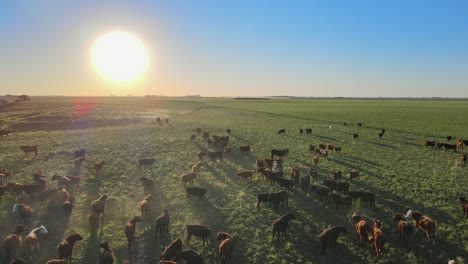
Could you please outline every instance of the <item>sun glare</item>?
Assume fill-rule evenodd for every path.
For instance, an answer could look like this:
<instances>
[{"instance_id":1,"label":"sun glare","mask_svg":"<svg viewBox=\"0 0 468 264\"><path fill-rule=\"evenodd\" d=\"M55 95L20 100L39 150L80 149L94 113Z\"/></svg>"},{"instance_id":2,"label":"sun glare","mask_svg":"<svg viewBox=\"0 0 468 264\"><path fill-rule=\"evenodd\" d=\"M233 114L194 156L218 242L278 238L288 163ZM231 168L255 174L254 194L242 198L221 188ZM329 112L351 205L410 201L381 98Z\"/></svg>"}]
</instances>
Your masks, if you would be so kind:
<instances>
[{"instance_id":1,"label":"sun glare","mask_svg":"<svg viewBox=\"0 0 468 264\"><path fill-rule=\"evenodd\" d=\"M92 57L95 69L103 76L113 82L122 83L126 83L134 81L143 75L148 65L148 57L146 48L138 38L126 32L112 32L104 35L97 39L93 46Z\"/></svg>"}]
</instances>

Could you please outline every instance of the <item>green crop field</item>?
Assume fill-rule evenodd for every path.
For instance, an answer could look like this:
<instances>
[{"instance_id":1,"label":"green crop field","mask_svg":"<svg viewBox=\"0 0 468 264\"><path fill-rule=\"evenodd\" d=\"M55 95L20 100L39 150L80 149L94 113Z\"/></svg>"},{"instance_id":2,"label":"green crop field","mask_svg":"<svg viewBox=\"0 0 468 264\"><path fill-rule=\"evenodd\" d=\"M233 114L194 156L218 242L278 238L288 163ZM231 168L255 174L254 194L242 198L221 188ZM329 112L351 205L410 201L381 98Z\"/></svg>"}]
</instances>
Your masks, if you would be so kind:
<instances>
[{"instance_id":1,"label":"green crop field","mask_svg":"<svg viewBox=\"0 0 468 264\"><path fill-rule=\"evenodd\" d=\"M468 139L468 103L463 101L333 100L240 100L215 98L101 98L33 97L31 102L0 105L0 128L9 128L15 132L0 139L0 165L13 173L8 182L33 183L33 171L43 170L47 176L47 189L56 188L58 183L50 180L53 174L81 176L81 191L74 186L68 191L76 198L72 215L68 224L58 198L42 205L34 196L25 195L20 201L34 208L34 214L22 237L43 223L49 231L48 237L40 242L40 253L29 263L43 263L57 256L56 246L67 236L76 232L85 238L75 244L72 263L98 263L100 241L108 240L116 257L115 263L157 263L160 254L173 239L181 238L184 242L184 249L191 248L203 254L206 263L219 263L217 232L224 231L233 235L234 251L229 263L447 263L449 257L468 264L468 220L463 218L458 196L468 196L468 166L461 166L459 154L468 152L437 150L423 146L426 140L447 142L446 137L450 135L457 139ZM373 192L377 198L377 210L371 210L364 203L353 202L353 208L337 210L333 201L319 200L315 193L302 191L298 186L289 190L289 206L275 210L266 203L256 210L257 194L280 191L281 187L270 184L255 172L253 180L237 178L235 171L256 169L255 160L269 158L271 149L289 149L289 154L284 157L283 169L298 168L303 176L313 164L308 145L333 144L342 148L341 152L329 154L328 159L321 158L317 166L318 180L312 184L321 184L324 179L332 179L331 173L339 169L346 174L351 170L360 170L361 176L350 183L351 189ZM223 161L213 161L205 157L202 168L193 185L208 189L205 197L187 199L181 183L181 176L190 172L193 165L198 162L197 151L217 150L199 136L192 142L189 135L196 134L196 127L213 135L226 136L226 128L232 128L228 145L234 151L223 154ZM123 228L134 215L140 215L139 203L146 195L139 177L138 159L156 158L152 171L143 167L143 175L155 181L150 221L145 225L138 222L134 249L129 253ZM432 246L421 231L411 236L407 242L399 239L392 213L405 213L409 209L421 211L437 223L436 244ZM348 220L354 211L362 214L370 222L376 218L382 220L386 241L382 257L376 258L373 245L360 246L354 224ZM11 211L18 198L7 191L0 200L0 237L4 238L21 219ZM105 193L109 194L103 225L96 235L91 235L88 220L92 201ZM325 228L343 224L349 232L340 236L335 247L322 254L319 235ZM188 224L202 224L212 229L212 238L204 247L200 238L192 237L188 246L185 241L184 227ZM289 222L287 237L272 241L272 221L291 211L297 218ZM154 219L167 207L171 218L169 237L154 237ZM73 168L73 152L82 148L86 150L86 160L80 169ZM40 153L26 155L18 148L22 145L37 145ZM100 161L106 161L102 175L95 175L94 164ZM243 145L251 145L252 153L242 155L238 149ZM299 134L299 128L313 128L313 135ZM2 245L0 263L8 263ZM21 247L20 256L27 258L27 250ZM378 134L383 127L387 131L381 139ZM160 125L154 122L158 116L164 118ZM282 128L286 128L286 135L276 134ZM359 137L353 140L351 133L358 133Z\"/></svg>"}]
</instances>

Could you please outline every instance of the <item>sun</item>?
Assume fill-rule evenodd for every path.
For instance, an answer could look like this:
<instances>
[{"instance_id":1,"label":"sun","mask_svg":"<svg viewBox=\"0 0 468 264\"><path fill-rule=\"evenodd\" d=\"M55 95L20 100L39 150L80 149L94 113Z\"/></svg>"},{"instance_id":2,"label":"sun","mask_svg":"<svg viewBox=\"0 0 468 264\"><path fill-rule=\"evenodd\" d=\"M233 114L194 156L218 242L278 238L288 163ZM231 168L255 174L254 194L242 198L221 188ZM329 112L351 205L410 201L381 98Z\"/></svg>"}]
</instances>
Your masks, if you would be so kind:
<instances>
[{"instance_id":1,"label":"sun","mask_svg":"<svg viewBox=\"0 0 468 264\"><path fill-rule=\"evenodd\" d=\"M128 32L119 31L108 33L98 38L93 45L92 56L94 66L97 72L110 81L118 83L127 83L135 81L145 73L148 65L148 53L142 41Z\"/></svg>"}]
</instances>

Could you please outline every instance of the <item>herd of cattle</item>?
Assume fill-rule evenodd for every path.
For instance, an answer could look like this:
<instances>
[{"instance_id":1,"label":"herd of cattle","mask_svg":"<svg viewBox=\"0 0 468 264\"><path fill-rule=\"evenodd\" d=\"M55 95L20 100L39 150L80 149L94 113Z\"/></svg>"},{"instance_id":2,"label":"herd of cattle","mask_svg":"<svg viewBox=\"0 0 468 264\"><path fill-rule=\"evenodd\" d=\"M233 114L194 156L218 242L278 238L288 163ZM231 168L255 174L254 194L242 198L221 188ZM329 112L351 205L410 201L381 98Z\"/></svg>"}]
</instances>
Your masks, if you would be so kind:
<instances>
[{"instance_id":1,"label":"herd of cattle","mask_svg":"<svg viewBox=\"0 0 468 264\"><path fill-rule=\"evenodd\" d=\"M338 211L342 207L349 209L355 201L360 200L374 210L376 209L376 195L371 192L351 189L348 181L343 181L343 171L334 171L329 179L324 179L322 184L311 184L311 179L315 182L318 178L318 164L320 159L326 159L329 152L340 152L342 148L331 144L321 144L317 146L310 145L307 150L314 155L308 173L302 176L300 170L293 168L287 173L283 165L285 158L289 153L289 149L271 149L271 158L255 160L256 170L239 170L236 175L242 179L252 179L256 173L273 185L278 184L281 188L278 192L258 193L256 207L259 211L261 203L269 203L275 211L284 206L289 207L288 192L297 191L296 186L306 192L315 192L319 201L330 200L334 202ZM32 230L23 240L21 236L34 214L34 209L23 202L23 193L33 197L41 204L59 202L68 221L73 211L74 197L68 192L73 189L80 190L80 177L53 175L51 180L57 182L57 188L48 188L45 174L40 170L33 174L34 185L8 181L11 174L6 168L0 168L0 198L9 191L19 199L13 206L12 212L18 215L23 223L15 225L13 230L4 240L6 259L12 263L26 263L23 259L17 258L20 251L20 244L24 242L30 262L37 255L39 242L48 232L44 225ZM208 145L217 150L197 153L199 162L194 165L191 172L181 177L181 185L185 188L187 200L196 195L200 200L208 193L206 188L192 186L203 166L204 158L208 157L212 160L223 160L223 155L230 155L233 147L228 147L231 129L226 130L228 136L216 136L197 128L196 132ZM393 214L401 238L408 238L409 234L415 229L409 221L413 220L416 228L425 231L428 241L435 245L436 223L423 213L410 209L405 215ZM377 258L381 255L386 239L379 219L368 220L355 213L350 220L356 222L356 229L361 245L373 241ZM173 263L182 259L189 263L204 263L204 257L199 253L191 249L183 251L182 239L176 239L169 244L159 257L159 263ZM146 224L149 220L148 213L151 208L152 194L140 201L141 216L133 216L123 229L128 241L129 253L133 249L137 222ZM90 204L90 213L88 217L91 234L96 234L97 230L104 225L104 211L109 194L103 194ZM74 243L84 239L77 233L69 236L57 245L58 259L48 260L48 264L71 263ZM225 263L232 255L234 245L230 234L221 231L216 235L219 241L218 252L221 263ZM323 255L328 247L335 245L339 234L348 232L344 225L339 225L324 230L320 235ZM288 213L272 222L272 239L280 240L281 235L286 236L289 221L297 219L294 214ZM211 229L202 225L186 225L184 231L187 231L186 244L189 245L191 236L200 237L204 246L211 234ZM154 237L168 235L170 219L168 208L155 220ZM101 250L98 263L112 264L115 257L108 241L103 241L98 245ZM468 140L458 140L456 145L426 141L426 146L456 150L468 144ZM79 168L85 159L86 151L82 149L74 152L74 167ZM152 179L142 176L140 178L146 193L154 193L154 183ZM151 171L156 159L150 158L139 160L140 175L144 166L148 166ZM38 146L22 146L18 148L27 155L32 152L38 155ZM468 219L468 202L465 198L459 197L464 217ZM360 173L357 169L347 172L349 182L359 179ZM95 162L94 168L97 175L103 172L105 161ZM251 146L246 145L238 147L241 154L250 154ZM462 154L460 159L463 165L466 160L466 154ZM197 139L197 134L192 134L189 138L193 141ZM277 134L286 134L286 129L280 129ZM306 128L306 134L312 134L312 129ZM378 136L382 137L386 131L382 129ZM352 139L358 138L358 134L353 134ZM300 128L299 133L303 134L304 130Z\"/></svg>"}]
</instances>

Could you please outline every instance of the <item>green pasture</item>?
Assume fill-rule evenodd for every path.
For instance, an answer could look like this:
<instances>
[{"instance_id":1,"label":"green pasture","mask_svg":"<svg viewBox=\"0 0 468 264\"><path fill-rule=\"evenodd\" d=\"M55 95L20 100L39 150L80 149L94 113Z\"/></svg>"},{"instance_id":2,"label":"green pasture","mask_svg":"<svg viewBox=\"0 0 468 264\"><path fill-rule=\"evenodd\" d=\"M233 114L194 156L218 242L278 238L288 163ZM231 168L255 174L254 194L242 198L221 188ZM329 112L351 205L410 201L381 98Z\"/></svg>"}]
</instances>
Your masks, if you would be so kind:
<instances>
[{"instance_id":1,"label":"green pasture","mask_svg":"<svg viewBox=\"0 0 468 264\"><path fill-rule=\"evenodd\" d=\"M468 140L468 103L464 101L355 100L240 100L220 98L110 98L32 97L32 102L0 105L0 128L11 128L15 132L0 140L0 166L13 172L10 181L33 184L32 171L43 170L48 176L48 188L56 188L56 182L49 181L53 174L82 175L81 192L74 188L69 191L75 198L75 206L70 222L66 223L60 203L39 204L32 196L22 199L36 211L25 233L44 223L50 235L40 243L40 255L30 263L42 263L57 257L56 246L65 237L75 232L81 233L85 240L76 243L72 263L98 263L99 251L97 245L101 240L108 240L115 253L117 263L156 263L160 253L174 238L184 239L184 249L191 248L202 253L206 263L220 263L217 253L219 242L214 239L218 230L232 233L235 253L228 263L444 263L450 258L456 258L462 263L468 263L468 220L463 218L458 196L468 196L468 166L461 166L459 156L467 151L448 152L424 147L426 139L445 143L447 135ZM283 207L277 211L265 204L256 210L257 194L281 190L278 185L271 186L256 173L252 181L236 178L236 170L255 169L255 159L270 157L270 149L289 149L289 155L284 158L284 170L297 167L303 176L311 165L313 155L308 152L308 145L331 144L342 147L342 153L330 153L328 159L321 159L318 165L318 184L331 177L331 171L341 170L346 174L353 169L361 171L360 179L351 183L351 190L363 190L376 193L378 208L374 211L357 202L352 210L337 209L332 201L319 201L315 194L295 188L289 191L289 208ZM225 136L227 127L232 129L228 145L234 152L225 154L222 162L204 159L202 169L193 185L209 189L206 197L187 200L180 182L181 176L191 171L191 167L198 162L197 151L217 150L198 137L193 143L190 138L197 128L215 135ZM145 226L138 222L135 250L129 252L123 228L132 217L140 214L139 203L145 195L139 176L138 161L142 158L156 158L152 172L146 167L142 173L156 182L150 222ZM429 244L421 231L406 242L399 239L395 223L391 218L393 212L405 213L409 209L421 211L437 222L436 246ZM386 241L382 258L376 259L373 245L360 247L354 225L348 220L354 211L362 213L369 222L376 218L382 220ZM109 194L103 227L96 236L91 236L87 218L91 202L105 192ZM0 237L4 239L19 219L10 211L17 199L9 192L0 200ZM345 225L349 233L340 236L336 248L328 249L326 255L321 254L319 235L323 230L335 225ZM213 235L208 245L202 246L201 239L192 236L189 247L185 242L184 227L188 224L201 224L210 227ZM290 211L298 218L289 223L287 239L271 240L271 225L274 220ZM171 220L169 237L154 237L154 219L168 208ZM73 167L73 152L82 148L86 150L86 160L79 171ZM19 149L19 145L38 145L39 156L26 155ZM93 170L94 162L106 161L103 174L97 177ZM238 146L251 145L251 154L240 155ZM313 128L313 135L299 134L299 128ZM6 263L3 246L0 252L0 263ZM387 131L381 140L377 135L383 127ZM287 129L286 135L278 135L277 130ZM154 122L158 116L164 119L160 125ZM358 133L359 137L353 140L351 133ZM26 257L26 251L22 248L20 256Z\"/></svg>"}]
</instances>

